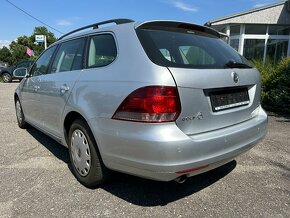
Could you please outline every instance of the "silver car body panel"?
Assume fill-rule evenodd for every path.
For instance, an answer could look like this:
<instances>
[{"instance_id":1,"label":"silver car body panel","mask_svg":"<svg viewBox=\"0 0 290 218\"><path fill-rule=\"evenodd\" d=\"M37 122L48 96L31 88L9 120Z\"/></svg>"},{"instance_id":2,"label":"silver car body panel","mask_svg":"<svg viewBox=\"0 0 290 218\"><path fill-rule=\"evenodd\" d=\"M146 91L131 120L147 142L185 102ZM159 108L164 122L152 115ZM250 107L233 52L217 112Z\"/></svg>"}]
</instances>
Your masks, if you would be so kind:
<instances>
[{"instance_id":1,"label":"silver car body panel","mask_svg":"<svg viewBox=\"0 0 290 218\"><path fill-rule=\"evenodd\" d=\"M170 68L177 84L179 93L182 103L182 112L176 122L179 128L185 133L189 135L221 128L239 123L252 118L251 114L260 104L260 90L261 88L259 72L255 69L190 69ZM215 112L212 111L211 104L209 96L206 96L204 90L208 90L220 88L230 88L233 87L246 87L248 90L250 100L249 104L241 107ZM235 83L231 75L235 71L239 76L239 82ZM195 117L191 120L183 121L185 117ZM196 117L200 112L202 115L202 120Z\"/></svg>"},{"instance_id":2,"label":"silver car body panel","mask_svg":"<svg viewBox=\"0 0 290 218\"><path fill-rule=\"evenodd\" d=\"M22 105L26 121L67 146L64 130L64 121L69 112L77 112L86 120L91 129L96 141L104 163L108 168L127 173L157 180L168 181L180 176L175 172L202 166L208 166L203 169L189 173L190 176L210 170L227 162L254 146L266 133L267 116L260 104L260 78L257 69L186 69L158 66L149 59L139 40L135 30L142 23L129 23L81 33L66 37L54 44L80 37L98 34L112 34L115 38L117 49L117 57L112 63L104 67L62 72L27 78L22 81L16 90ZM162 123L143 123L115 120L111 118L118 107L127 96L138 88L151 85L170 86L177 86L181 103L181 113L176 122ZM218 112L212 112L209 99L204 90L236 86L248 87L251 104ZM235 83L231 75L234 70L239 76L239 82ZM62 92L63 86L67 87L66 91ZM196 118L201 114L201 119Z\"/></svg>"},{"instance_id":3,"label":"silver car body panel","mask_svg":"<svg viewBox=\"0 0 290 218\"><path fill-rule=\"evenodd\" d=\"M175 172L186 169L209 165L210 166L202 170L204 172L213 168L221 163L224 163L231 160L240 154L250 149L265 135L267 122L267 116L263 109L259 107L254 118L244 122L214 131L202 133L190 136L187 135L179 129L175 123L159 124L146 124L130 122L129 126L127 122L101 118L102 119L93 119L89 121L90 125L98 135L97 142L100 145L105 145L99 147L104 161L109 168L153 179L169 181L179 177ZM189 176L197 174L201 171L197 171L189 174Z\"/></svg>"}]
</instances>

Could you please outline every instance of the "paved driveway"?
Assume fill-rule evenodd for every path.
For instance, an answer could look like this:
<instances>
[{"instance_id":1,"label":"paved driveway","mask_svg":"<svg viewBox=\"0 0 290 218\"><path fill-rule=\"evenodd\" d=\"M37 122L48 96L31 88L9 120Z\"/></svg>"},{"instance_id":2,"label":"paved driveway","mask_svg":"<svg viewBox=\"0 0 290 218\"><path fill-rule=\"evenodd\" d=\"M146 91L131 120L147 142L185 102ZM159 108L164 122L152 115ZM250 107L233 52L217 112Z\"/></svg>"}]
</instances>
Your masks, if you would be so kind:
<instances>
[{"instance_id":1,"label":"paved driveway","mask_svg":"<svg viewBox=\"0 0 290 218\"><path fill-rule=\"evenodd\" d=\"M107 184L97 189L88 189L78 183L72 174L68 161L67 149L35 129L22 130L17 127L14 109L13 96L17 83L7 84L0 83L0 199L0 217L130 217L255 217L290 217L290 119L282 117L270 116L268 133L265 139L250 151L228 164L210 172L191 178L184 184L157 182L117 173L113 177Z\"/></svg>"}]
</instances>

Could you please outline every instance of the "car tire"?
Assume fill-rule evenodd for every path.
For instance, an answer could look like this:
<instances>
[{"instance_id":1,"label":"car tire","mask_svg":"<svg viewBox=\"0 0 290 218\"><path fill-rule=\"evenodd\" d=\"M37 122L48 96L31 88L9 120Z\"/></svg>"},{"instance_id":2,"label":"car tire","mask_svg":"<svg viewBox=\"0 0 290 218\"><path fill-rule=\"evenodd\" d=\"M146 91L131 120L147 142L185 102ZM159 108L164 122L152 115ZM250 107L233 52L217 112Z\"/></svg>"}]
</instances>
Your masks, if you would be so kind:
<instances>
[{"instance_id":1,"label":"car tire","mask_svg":"<svg viewBox=\"0 0 290 218\"><path fill-rule=\"evenodd\" d=\"M27 128L27 123L26 123L24 114L22 108L21 104L19 99L16 99L15 104L16 114L18 125L20 128L25 129Z\"/></svg>"},{"instance_id":2,"label":"car tire","mask_svg":"<svg viewBox=\"0 0 290 218\"><path fill-rule=\"evenodd\" d=\"M2 79L4 83L10 83L12 81L12 77L9 73L5 72L2 74Z\"/></svg>"},{"instance_id":3,"label":"car tire","mask_svg":"<svg viewBox=\"0 0 290 218\"><path fill-rule=\"evenodd\" d=\"M74 174L78 181L82 184L87 187L94 187L104 182L108 177L109 171L103 163L96 143L92 133L87 123L83 120L77 118L72 124L69 131L68 146L70 159Z\"/></svg>"}]
</instances>

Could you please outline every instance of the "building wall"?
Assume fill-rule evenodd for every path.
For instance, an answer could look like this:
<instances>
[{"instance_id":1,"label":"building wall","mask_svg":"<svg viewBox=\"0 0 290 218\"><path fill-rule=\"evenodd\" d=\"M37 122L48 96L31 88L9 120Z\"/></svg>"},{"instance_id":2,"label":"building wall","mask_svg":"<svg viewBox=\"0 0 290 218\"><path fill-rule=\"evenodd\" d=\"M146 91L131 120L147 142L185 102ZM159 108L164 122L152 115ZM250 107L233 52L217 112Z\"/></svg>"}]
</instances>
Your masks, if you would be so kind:
<instances>
[{"instance_id":1,"label":"building wall","mask_svg":"<svg viewBox=\"0 0 290 218\"><path fill-rule=\"evenodd\" d=\"M259 59L261 58L265 61L270 59L275 62L286 56L290 56L290 0L289 1L263 7L259 9L253 9L245 12L207 22L206 25L210 26L218 31L222 32L229 36L228 43L242 55L243 55L249 59Z\"/></svg>"},{"instance_id":2,"label":"building wall","mask_svg":"<svg viewBox=\"0 0 290 218\"><path fill-rule=\"evenodd\" d=\"M290 3L286 3L284 4L275 6L257 11L253 11L253 12L249 11L249 13L242 15L238 15L235 17L233 17L215 22L214 21L210 24L213 26L217 25L221 25L231 23L242 23L269 24L284 24L289 25L290 23L290 13L287 9L287 4L289 4Z\"/></svg>"}]
</instances>

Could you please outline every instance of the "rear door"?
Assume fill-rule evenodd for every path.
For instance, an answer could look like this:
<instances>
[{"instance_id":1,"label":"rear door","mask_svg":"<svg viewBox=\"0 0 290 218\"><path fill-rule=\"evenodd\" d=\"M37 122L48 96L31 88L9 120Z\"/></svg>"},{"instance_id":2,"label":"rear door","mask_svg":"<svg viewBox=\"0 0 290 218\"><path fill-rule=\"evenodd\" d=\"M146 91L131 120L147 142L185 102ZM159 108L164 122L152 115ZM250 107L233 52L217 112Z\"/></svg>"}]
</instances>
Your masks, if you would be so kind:
<instances>
[{"instance_id":1,"label":"rear door","mask_svg":"<svg viewBox=\"0 0 290 218\"><path fill-rule=\"evenodd\" d=\"M62 115L64 108L73 88L75 83L79 77L81 73L83 66L83 56L85 44L85 38L80 38L61 43L56 54L53 62L50 69L50 73L43 77L40 83L40 105L42 112L42 118L44 125L44 129L53 135L57 137L61 137L62 129Z\"/></svg>"}]
</instances>

